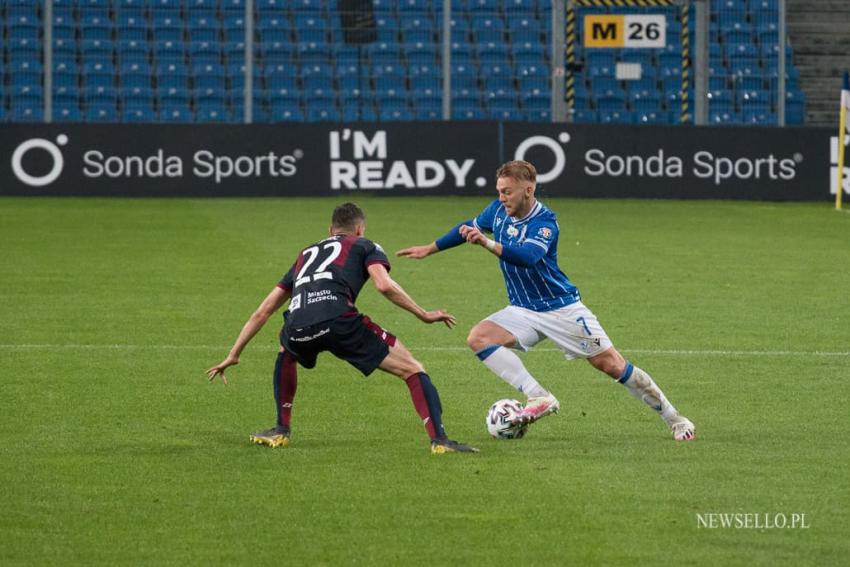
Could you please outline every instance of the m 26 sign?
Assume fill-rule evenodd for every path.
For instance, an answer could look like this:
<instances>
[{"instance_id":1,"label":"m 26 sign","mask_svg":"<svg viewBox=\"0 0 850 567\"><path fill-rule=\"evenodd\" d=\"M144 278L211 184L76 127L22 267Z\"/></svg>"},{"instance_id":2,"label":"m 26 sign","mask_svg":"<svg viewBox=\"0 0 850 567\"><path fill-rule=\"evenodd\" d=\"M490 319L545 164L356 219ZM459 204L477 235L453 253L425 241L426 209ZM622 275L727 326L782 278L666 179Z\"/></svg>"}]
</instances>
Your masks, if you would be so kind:
<instances>
[{"instance_id":1,"label":"m 26 sign","mask_svg":"<svg viewBox=\"0 0 850 567\"><path fill-rule=\"evenodd\" d=\"M666 44L666 19L664 15L585 15L584 20L584 47L589 48L663 48Z\"/></svg>"}]
</instances>

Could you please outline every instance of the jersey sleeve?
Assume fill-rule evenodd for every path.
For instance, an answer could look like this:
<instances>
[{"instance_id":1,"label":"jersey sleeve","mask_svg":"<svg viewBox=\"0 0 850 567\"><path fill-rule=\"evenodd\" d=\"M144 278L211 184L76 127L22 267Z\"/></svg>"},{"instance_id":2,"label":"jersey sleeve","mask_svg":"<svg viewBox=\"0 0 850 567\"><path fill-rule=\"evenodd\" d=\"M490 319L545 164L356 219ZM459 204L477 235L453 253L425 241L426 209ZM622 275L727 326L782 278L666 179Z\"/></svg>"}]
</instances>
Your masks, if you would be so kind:
<instances>
[{"instance_id":1,"label":"jersey sleeve","mask_svg":"<svg viewBox=\"0 0 850 567\"><path fill-rule=\"evenodd\" d=\"M295 263L292 266L281 279L276 286L291 294L293 289L293 285L295 269Z\"/></svg>"},{"instance_id":2,"label":"jersey sleeve","mask_svg":"<svg viewBox=\"0 0 850 567\"><path fill-rule=\"evenodd\" d=\"M539 220L533 219L529 224L525 242L542 248L544 252L548 252L550 246L557 241L559 230L557 222L554 218L544 218Z\"/></svg>"},{"instance_id":3,"label":"jersey sleeve","mask_svg":"<svg viewBox=\"0 0 850 567\"><path fill-rule=\"evenodd\" d=\"M387 270L389 272L391 268L388 258L382 247L378 244L370 241L366 241L366 247L364 259L364 265L367 267L374 264L382 264Z\"/></svg>"},{"instance_id":4,"label":"jersey sleeve","mask_svg":"<svg viewBox=\"0 0 850 567\"><path fill-rule=\"evenodd\" d=\"M495 215L501 205L498 200L493 200L473 221L474 226L480 230L486 231L492 233L493 231Z\"/></svg>"}]
</instances>

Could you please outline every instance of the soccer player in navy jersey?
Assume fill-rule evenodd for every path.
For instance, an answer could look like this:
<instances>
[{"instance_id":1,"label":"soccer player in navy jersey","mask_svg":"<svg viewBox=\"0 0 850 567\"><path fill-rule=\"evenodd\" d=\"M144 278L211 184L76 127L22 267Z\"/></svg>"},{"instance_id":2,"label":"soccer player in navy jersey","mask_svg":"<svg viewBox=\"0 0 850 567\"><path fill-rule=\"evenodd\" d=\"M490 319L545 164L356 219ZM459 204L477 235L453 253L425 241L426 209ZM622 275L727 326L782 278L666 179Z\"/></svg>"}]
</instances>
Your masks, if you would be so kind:
<instances>
[{"instance_id":1,"label":"soccer player in navy jersey","mask_svg":"<svg viewBox=\"0 0 850 567\"><path fill-rule=\"evenodd\" d=\"M402 249L396 255L419 259L466 242L478 245L498 258L507 290L509 305L475 325L468 334L467 343L484 365L528 398L517 422L530 423L559 410L559 401L529 373L518 356L509 349L526 351L545 338L552 340L568 359L585 358L596 368L616 380L661 416L677 440L692 440L696 434L694 424L676 410L647 372L629 362L616 350L594 314L583 304L578 289L560 269L557 262L559 227L555 213L535 199L536 171L533 165L524 161L511 161L502 165L495 174L498 197L476 217L462 222L431 244Z\"/></svg>"},{"instance_id":2,"label":"soccer player in navy jersey","mask_svg":"<svg viewBox=\"0 0 850 567\"><path fill-rule=\"evenodd\" d=\"M292 266L245 324L227 357L206 372L211 381L219 375L226 385L225 369L238 363L243 350L271 316L289 299L280 338L281 345L274 371L274 394L277 410L277 422L274 428L252 434L250 440L273 447L289 446L291 410L297 387L297 363L309 369L316 365L318 354L326 351L349 363L367 376L377 368L399 377L407 384L415 407L431 439L431 451L435 454L454 452L478 452L473 447L448 439L442 422L440 397L424 368L395 336L383 329L357 310L355 302L363 286L370 277L378 291L394 304L408 311L425 323L444 322L450 329L455 323L455 318L444 310L425 311L388 274L390 266L386 255L379 245L363 237L365 230L365 214L356 204L346 203L334 209L328 237L303 249Z\"/></svg>"}]
</instances>

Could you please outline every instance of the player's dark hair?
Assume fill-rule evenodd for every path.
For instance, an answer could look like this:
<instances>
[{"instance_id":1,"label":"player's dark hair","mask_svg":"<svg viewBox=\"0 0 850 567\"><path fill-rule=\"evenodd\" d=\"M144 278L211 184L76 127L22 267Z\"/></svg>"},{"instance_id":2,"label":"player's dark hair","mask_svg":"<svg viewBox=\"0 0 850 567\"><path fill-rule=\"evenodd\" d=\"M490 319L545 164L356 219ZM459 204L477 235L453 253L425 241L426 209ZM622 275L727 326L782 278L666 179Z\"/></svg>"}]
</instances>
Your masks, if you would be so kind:
<instances>
[{"instance_id":1,"label":"player's dark hair","mask_svg":"<svg viewBox=\"0 0 850 567\"><path fill-rule=\"evenodd\" d=\"M335 208L333 212L331 222L333 228L344 230L354 230L356 225L365 221L365 215L362 209L353 203L349 202L340 205Z\"/></svg>"},{"instance_id":2,"label":"player's dark hair","mask_svg":"<svg viewBox=\"0 0 850 567\"><path fill-rule=\"evenodd\" d=\"M536 169L532 164L526 161L518 160L506 162L499 167L496 173L496 179L503 177L509 177L521 181L536 183Z\"/></svg>"}]
</instances>

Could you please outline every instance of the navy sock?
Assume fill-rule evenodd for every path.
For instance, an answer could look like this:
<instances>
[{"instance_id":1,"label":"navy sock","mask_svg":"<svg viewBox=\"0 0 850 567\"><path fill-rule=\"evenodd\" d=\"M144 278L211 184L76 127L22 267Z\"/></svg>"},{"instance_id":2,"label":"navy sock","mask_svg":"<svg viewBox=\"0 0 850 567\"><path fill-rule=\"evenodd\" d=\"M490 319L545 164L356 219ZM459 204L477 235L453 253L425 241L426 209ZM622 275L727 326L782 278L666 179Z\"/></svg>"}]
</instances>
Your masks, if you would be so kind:
<instances>
[{"instance_id":1,"label":"navy sock","mask_svg":"<svg viewBox=\"0 0 850 567\"><path fill-rule=\"evenodd\" d=\"M422 420L431 439L442 439L446 437L441 417L442 410L441 403L437 389L432 383L428 374L421 372L409 376L406 380L415 407Z\"/></svg>"}]
</instances>

